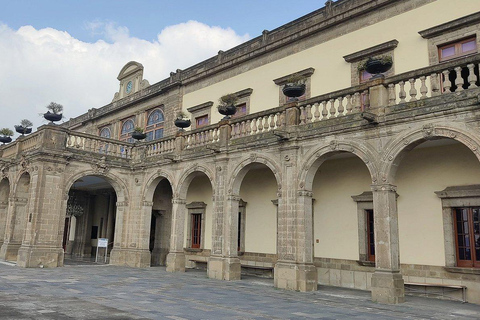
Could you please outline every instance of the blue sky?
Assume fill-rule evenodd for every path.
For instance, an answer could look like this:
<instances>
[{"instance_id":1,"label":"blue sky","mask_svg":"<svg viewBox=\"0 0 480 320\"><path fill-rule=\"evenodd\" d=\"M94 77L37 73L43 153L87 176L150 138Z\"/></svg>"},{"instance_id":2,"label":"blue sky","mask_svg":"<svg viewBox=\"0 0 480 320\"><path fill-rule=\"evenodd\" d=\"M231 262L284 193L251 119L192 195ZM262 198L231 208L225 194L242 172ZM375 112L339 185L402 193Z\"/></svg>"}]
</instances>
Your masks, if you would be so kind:
<instances>
[{"instance_id":1,"label":"blue sky","mask_svg":"<svg viewBox=\"0 0 480 320\"><path fill-rule=\"evenodd\" d=\"M0 0L0 98L0 110L16 110L5 115L0 119L0 128L13 126L26 118L34 122L34 128L46 123L39 115L52 100L65 106L64 119L80 115L91 108L99 108L110 103L119 86L117 76L120 70L127 62L133 60L144 64L144 77L152 84L165 78L178 68L183 69L215 55L220 50L227 50L261 34L264 29L271 30L324 6L325 0L297 0L293 1L279 0L206 1L182 0L174 1L130 0L106 1Z\"/></svg>"},{"instance_id":2,"label":"blue sky","mask_svg":"<svg viewBox=\"0 0 480 320\"><path fill-rule=\"evenodd\" d=\"M252 37L259 36L264 29L271 30L302 16L323 6L324 0L302 0L289 1L281 0L248 0L234 1L204 0L151 1L139 0L96 1L88 0L81 1L53 0L11 0L7 1L1 0L0 21L15 29L27 25L31 25L37 29L49 27L66 31L75 38L88 42L93 42L102 38L101 34L94 34L85 26L90 22L113 22L118 25L128 27L131 36L152 41L165 26L172 25L193 20L205 23L211 26L218 26L235 30L239 34L248 34Z\"/></svg>"}]
</instances>

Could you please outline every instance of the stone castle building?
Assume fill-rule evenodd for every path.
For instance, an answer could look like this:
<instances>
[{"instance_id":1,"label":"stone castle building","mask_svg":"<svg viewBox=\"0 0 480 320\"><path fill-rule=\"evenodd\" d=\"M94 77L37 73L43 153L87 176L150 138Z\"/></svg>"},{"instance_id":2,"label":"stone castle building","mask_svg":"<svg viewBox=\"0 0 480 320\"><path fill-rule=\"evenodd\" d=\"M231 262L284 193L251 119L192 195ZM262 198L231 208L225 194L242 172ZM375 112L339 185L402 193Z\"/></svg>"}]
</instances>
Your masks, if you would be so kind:
<instances>
[{"instance_id":1,"label":"stone castle building","mask_svg":"<svg viewBox=\"0 0 480 320\"><path fill-rule=\"evenodd\" d=\"M461 298L464 288L467 302L480 303L480 95L480 8L478 0L340 0L293 21L184 70L176 70L167 78L151 85L143 77L143 65L129 61L118 75L119 89L110 104L91 110L59 126L47 125L0 148L0 259L15 261L22 267L61 267L65 256L90 256L96 251L99 238L108 238L109 264L142 267L165 264L168 271L181 272L188 268L205 268L209 277L221 280L239 280L244 272L273 277L276 288L303 291L317 290L317 284L371 290L373 300L384 303L404 302L406 288L433 290L460 289L452 295ZM369 57L390 56L394 66L382 76L374 79L361 67ZM291 74L301 74L306 86L305 95L293 100L283 95L282 89ZM237 113L227 121L217 112L218 98L227 93L237 94ZM177 111L186 111L193 125L182 133L174 125ZM148 136L145 141L133 142L131 132L140 126Z\"/></svg>"}]
</instances>

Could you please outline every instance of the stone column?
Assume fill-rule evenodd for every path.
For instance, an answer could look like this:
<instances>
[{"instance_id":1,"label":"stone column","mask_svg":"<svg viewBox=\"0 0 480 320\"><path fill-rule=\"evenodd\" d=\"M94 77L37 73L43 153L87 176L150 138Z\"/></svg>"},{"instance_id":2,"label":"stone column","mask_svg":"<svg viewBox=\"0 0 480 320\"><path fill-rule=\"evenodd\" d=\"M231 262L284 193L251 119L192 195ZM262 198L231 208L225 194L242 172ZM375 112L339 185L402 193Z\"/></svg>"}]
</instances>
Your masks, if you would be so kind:
<instances>
[{"instance_id":1,"label":"stone column","mask_svg":"<svg viewBox=\"0 0 480 320\"><path fill-rule=\"evenodd\" d=\"M63 262L64 252L62 247L63 235L63 231L65 224L65 194L63 190L63 173L65 169L65 164L59 164L57 159L43 160L32 166L28 205L24 223L26 223L22 244L18 252L17 265L21 267L54 267L63 266Z\"/></svg>"},{"instance_id":2,"label":"stone column","mask_svg":"<svg viewBox=\"0 0 480 320\"><path fill-rule=\"evenodd\" d=\"M404 292L404 282L400 270L398 220L396 186L389 184L372 185L373 196L374 216L375 259L375 264L376 268L371 281L371 285L372 301L377 302L391 304L401 303L405 301Z\"/></svg>"},{"instance_id":3,"label":"stone column","mask_svg":"<svg viewBox=\"0 0 480 320\"><path fill-rule=\"evenodd\" d=\"M16 261L17 259L18 251L21 245L22 241L24 228L20 224L21 220L23 223L26 210L28 199L24 198L13 198L9 198L9 205L6 209L7 213L5 228L5 230L2 247L0 249L0 258L4 260L11 261Z\"/></svg>"},{"instance_id":4,"label":"stone column","mask_svg":"<svg viewBox=\"0 0 480 320\"><path fill-rule=\"evenodd\" d=\"M241 265L238 256L238 217L240 196L236 195L227 195L226 210L224 213L224 223L223 227L224 239L223 257L222 276L222 280L240 280L241 276Z\"/></svg>"},{"instance_id":5,"label":"stone column","mask_svg":"<svg viewBox=\"0 0 480 320\"><path fill-rule=\"evenodd\" d=\"M171 227L170 246L170 250L167 256L166 263L167 264L166 271L169 272L185 272L185 263L186 263L184 251L183 249L184 245L184 232L185 228L186 206L186 200L179 198L172 198L172 220Z\"/></svg>"},{"instance_id":6,"label":"stone column","mask_svg":"<svg viewBox=\"0 0 480 320\"><path fill-rule=\"evenodd\" d=\"M5 236L5 231L7 219L8 212L8 199L4 199L7 200L7 201L0 201L0 249L3 244Z\"/></svg>"},{"instance_id":7,"label":"stone column","mask_svg":"<svg viewBox=\"0 0 480 320\"><path fill-rule=\"evenodd\" d=\"M125 201L116 201L116 217L114 237L114 245L110 254L110 264L115 265L126 265L126 250L128 241L125 237L123 230L124 229L125 211L129 204Z\"/></svg>"},{"instance_id":8,"label":"stone column","mask_svg":"<svg viewBox=\"0 0 480 320\"><path fill-rule=\"evenodd\" d=\"M312 200L312 192L307 190L297 190L297 171L296 167L297 163L296 148L282 152L283 160L283 180L278 192L278 218L277 261L274 272L274 279L275 287L285 289L299 291L313 291L317 290L317 270L313 263L313 223Z\"/></svg>"}]
</instances>

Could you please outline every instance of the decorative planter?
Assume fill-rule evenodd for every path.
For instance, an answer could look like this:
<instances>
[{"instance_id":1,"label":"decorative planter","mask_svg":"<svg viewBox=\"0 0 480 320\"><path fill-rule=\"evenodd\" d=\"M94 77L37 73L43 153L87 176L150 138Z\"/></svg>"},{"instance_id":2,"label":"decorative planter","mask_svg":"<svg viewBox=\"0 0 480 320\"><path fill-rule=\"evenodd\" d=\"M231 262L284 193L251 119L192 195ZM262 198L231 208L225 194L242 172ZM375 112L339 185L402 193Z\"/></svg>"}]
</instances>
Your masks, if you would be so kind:
<instances>
[{"instance_id":1,"label":"decorative planter","mask_svg":"<svg viewBox=\"0 0 480 320\"><path fill-rule=\"evenodd\" d=\"M232 115L234 115L235 114L237 110L235 105L222 105L224 106L219 106L218 109L219 113L225 116L223 119L224 120L230 119Z\"/></svg>"},{"instance_id":2,"label":"decorative planter","mask_svg":"<svg viewBox=\"0 0 480 320\"><path fill-rule=\"evenodd\" d=\"M190 119L186 119L178 118L176 119L175 119L174 123L176 127L180 128L179 131L184 131L184 128L190 127L191 123Z\"/></svg>"},{"instance_id":3,"label":"decorative planter","mask_svg":"<svg viewBox=\"0 0 480 320\"><path fill-rule=\"evenodd\" d=\"M375 76L371 78L377 78L381 76L380 74L385 72L389 70L392 67L393 63L389 61L383 61L379 59L377 59L369 58L366 63L365 66L365 70L369 73L374 75Z\"/></svg>"},{"instance_id":4,"label":"decorative planter","mask_svg":"<svg viewBox=\"0 0 480 320\"><path fill-rule=\"evenodd\" d=\"M2 144L8 143L12 141L12 138L8 136L0 136L0 142L4 143Z\"/></svg>"},{"instance_id":5,"label":"decorative planter","mask_svg":"<svg viewBox=\"0 0 480 320\"><path fill-rule=\"evenodd\" d=\"M286 83L282 89L283 94L288 97L292 98L296 98L301 96L305 93L306 89L306 88L305 84L298 84Z\"/></svg>"},{"instance_id":6,"label":"decorative planter","mask_svg":"<svg viewBox=\"0 0 480 320\"><path fill-rule=\"evenodd\" d=\"M138 140L142 140L146 138L146 134L145 133L137 132L133 131L135 132L132 132L132 138Z\"/></svg>"},{"instance_id":7,"label":"decorative planter","mask_svg":"<svg viewBox=\"0 0 480 320\"><path fill-rule=\"evenodd\" d=\"M48 111L44 114L44 118L49 121L50 121L51 124L56 121L60 121L61 120L63 116L62 114L58 114L52 113Z\"/></svg>"},{"instance_id":8,"label":"decorative planter","mask_svg":"<svg viewBox=\"0 0 480 320\"><path fill-rule=\"evenodd\" d=\"M23 135L26 134L28 134L32 132L32 128L24 127L20 125L16 125L14 126L16 131L17 132Z\"/></svg>"}]
</instances>

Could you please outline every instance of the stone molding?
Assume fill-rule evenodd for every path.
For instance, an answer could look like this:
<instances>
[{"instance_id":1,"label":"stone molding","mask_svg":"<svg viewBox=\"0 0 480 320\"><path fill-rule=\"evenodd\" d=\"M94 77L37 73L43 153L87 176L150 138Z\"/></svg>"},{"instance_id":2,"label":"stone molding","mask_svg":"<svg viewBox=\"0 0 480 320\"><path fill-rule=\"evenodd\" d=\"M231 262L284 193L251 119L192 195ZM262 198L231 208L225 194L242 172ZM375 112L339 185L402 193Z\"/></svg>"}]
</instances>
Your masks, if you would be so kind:
<instances>
[{"instance_id":1,"label":"stone molding","mask_svg":"<svg viewBox=\"0 0 480 320\"><path fill-rule=\"evenodd\" d=\"M443 199L456 198L479 197L480 197L480 184L478 185L455 186L452 186L448 187L441 191L436 191L435 193L439 198Z\"/></svg>"},{"instance_id":2,"label":"stone molding","mask_svg":"<svg viewBox=\"0 0 480 320\"><path fill-rule=\"evenodd\" d=\"M434 37L440 35L460 29L469 26L473 24L480 23L480 12L477 12L470 15L462 17L458 19L429 28L418 32L424 39L429 39Z\"/></svg>"},{"instance_id":3,"label":"stone molding","mask_svg":"<svg viewBox=\"0 0 480 320\"><path fill-rule=\"evenodd\" d=\"M312 77L310 76L314 74L315 69L311 67L310 68L304 69L300 71L289 74L273 80L273 81L276 85L281 86L286 84L289 77L295 74L297 74L305 78Z\"/></svg>"},{"instance_id":4,"label":"stone molding","mask_svg":"<svg viewBox=\"0 0 480 320\"><path fill-rule=\"evenodd\" d=\"M188 204L186 204L186 208L189 209L195 209L199 208L203 209L206 208L207 204L203 202L199 201L195 201L197 202L192 202Z\"/></svg>"},{"instance_id":5,"label":"stone molding","mask_svg":"<svg viewBox=\"0 0 480 320\"><path fill-rule=\"evenodd\" d=\"M358 61L377 55L385 53L394 49L398 46L398 40L394 39L389 41L378 45L347 55L343 56L344 60L349 63L357 62Z\"/></svg>"},{"instance_id":6,"label":"stone molding","mask_svg":"<svg viewBox=\"0 0 480 320\"><path fill-rule=\"evenodd\" d=\"M364 191L363 193L356 196L351 196L352 199L356 202L373 202L373 192L371 191Z\"/></svg>"},{"instance_id":7,"label":"stone molding","mask_svg":"<svg viewBox=\"0 0 480 320\"><path fill-rule=\"evenodd\" d=\"M206 102L193 106L189 108L187 108L187 111L193 114L194 113L200 111L202 111L207 110L207 109L212 107L214 103L215 102L209 101L207 102Z\"/></svg>"}]
</instances>

